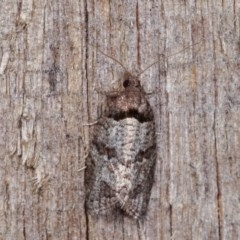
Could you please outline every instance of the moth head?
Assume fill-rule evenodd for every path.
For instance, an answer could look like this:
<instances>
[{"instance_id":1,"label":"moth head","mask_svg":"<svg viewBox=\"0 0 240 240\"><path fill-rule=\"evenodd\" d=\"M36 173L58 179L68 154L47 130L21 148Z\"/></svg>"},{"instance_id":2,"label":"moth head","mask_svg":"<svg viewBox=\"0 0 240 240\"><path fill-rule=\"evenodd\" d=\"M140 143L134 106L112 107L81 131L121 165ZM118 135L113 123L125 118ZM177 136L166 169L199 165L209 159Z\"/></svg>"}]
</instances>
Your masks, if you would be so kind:
<instances>
[{"instance_id":1,"label":"moth head","mask_svg":"<svg viewBox=\"0 0 240 240\"><path fill-rule=\"evenodd\" d=\"M139 88L141 86L140 82L137 77L128 72L125 72L123 78L123 83L122 83L124 88L126 89L131 88Z\"/></svg>"}]
</instances>

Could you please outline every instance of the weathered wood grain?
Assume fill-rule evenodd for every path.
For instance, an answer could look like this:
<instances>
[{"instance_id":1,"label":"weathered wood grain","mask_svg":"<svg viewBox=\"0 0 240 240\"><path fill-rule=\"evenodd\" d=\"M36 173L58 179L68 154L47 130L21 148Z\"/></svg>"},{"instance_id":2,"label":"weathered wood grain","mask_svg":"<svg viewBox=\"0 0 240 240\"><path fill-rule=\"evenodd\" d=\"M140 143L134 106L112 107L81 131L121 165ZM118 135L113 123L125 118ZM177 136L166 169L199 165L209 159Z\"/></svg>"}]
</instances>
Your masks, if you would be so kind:
<instances>
[{"instance_id":1,"label":"weathered wood grain","mask_svg":"<svg viewBox=\"0 0 240 240\"><path fill-rule=\"evenodd\" d=\"M240 3L236 1L194 1L168 0L86 1L34 1L30 0L12 1L2 0L0 6L0 139L0 239L126 239L240 239L240 91L239 68ZM132 73L145 69L155 61L160 61L141 75L142 84L147 92L153 92L149 99L155 114L158 138L158 156L154 185L146 219L138 222L121 216L113 221L101 218L97 219L87 215L84 204L85 193L84 184L84 171L79 171L85 164L86 145L92 133L92 127L83 124L94 122L99 118L104 107L105 97L99 92L110 91L117 87L123 70L119 65L99 52L97 48L117 59Z\"/></svg>"}]
</instances>

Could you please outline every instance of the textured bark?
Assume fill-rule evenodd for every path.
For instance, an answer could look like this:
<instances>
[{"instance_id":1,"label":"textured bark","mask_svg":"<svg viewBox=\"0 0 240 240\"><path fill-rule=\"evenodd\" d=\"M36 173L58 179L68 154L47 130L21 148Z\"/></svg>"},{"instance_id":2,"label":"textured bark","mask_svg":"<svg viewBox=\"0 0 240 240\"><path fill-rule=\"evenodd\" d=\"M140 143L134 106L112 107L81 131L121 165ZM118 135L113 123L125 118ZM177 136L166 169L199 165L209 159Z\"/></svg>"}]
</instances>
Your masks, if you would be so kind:
<instances>
[{"instance_id":1,"label":"textured bark","mask_svg":"<svg viewBox=\"0 0 240 240\"><path fill-rule=\"evenodd\" d=\"M15 1L3 0L0 4L0 118L0 240L51 239L240 239L240 86L239 74L240 30L240 3L236 1L197 1L165 0L150 1L144 0L112 1L65 1L41 1L25 0ZM145 69L155 61L160 60L140 76L145 91L154 93L150 96L150 102L155 114L156 130L158 137L158 156L155 174L155 181L146 218L138 222L121 216L114 221L102 218L97 219L87 215L84 204L85 195L84 182L85 146L89 141L93 128L83 124L93 122L100 117L105 101L105 96L101 92L113 90L117 86L124 71L120 65L97 50L98 47L107 54L117 59L132 73Z\"/></svg>"}]
</instances>

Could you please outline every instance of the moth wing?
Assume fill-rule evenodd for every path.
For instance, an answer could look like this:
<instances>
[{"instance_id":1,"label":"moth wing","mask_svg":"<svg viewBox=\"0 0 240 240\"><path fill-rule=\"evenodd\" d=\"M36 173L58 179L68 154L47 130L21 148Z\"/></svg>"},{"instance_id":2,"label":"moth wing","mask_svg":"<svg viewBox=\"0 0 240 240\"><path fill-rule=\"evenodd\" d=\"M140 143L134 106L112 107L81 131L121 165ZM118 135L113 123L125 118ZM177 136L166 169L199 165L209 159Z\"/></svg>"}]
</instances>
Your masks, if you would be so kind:
<instances>
[{"instance_id":1,"label":"moth wing","mask_svg":"<svg viewBox=\"0 0 240 240\"><path fill-rule=\"evenodd\" d=\"M87 202L87 206L90 211L96 214L105 214L111 212L115 209L118 204L118 203L115 192L108 186L108 184L103 181L95 181L92 189L89 193L89 194Z\"/></svg>"},{"instance_id":2,"label":"moth wing","mask_svg":"<svg viewBox=\"0 0 240 240\"><path fill-rule=\"evenodd\" d=\"M117 204L116 193L108 184L105 179L105 175L102 170L107 166L105 161L108 157L109 149L106 148L105 144L108 133L108 127L106 126L108 123L107 119L101 119L95 127L94 132L92 139L89 155L86 161L85 181L86 193L86 198L87 208L92 212L96 214L105 214L106 212L110 212L115 209Z\"/></svg>"},{"instance_id":3,"label":"moth wing","mask_svg":"<svg viewBox=\"0 0 240 240\"><path fill-rule=\"evenodd\" d=\"M154 178L154 173L156 158L156 148L154 143L153 146L152 146L143 153L139 154L139 155L136 159L142 163L138 163L138 169L139 169L136 174L136 180L133 188L129 198L125 204L124 203L123 209L127 214L137 219L145 214L147 209L148 203L150 198L151 190L153 184Z\"/></svg>"}]
</instances>

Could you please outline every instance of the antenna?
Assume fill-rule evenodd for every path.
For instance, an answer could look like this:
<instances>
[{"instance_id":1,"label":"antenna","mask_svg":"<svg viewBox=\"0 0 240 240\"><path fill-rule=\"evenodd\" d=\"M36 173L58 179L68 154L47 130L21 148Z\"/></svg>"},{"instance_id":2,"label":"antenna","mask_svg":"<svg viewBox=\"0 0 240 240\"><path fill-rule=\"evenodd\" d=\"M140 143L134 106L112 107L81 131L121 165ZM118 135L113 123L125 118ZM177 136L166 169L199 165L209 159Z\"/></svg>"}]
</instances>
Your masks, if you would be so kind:
<instances>
[{"instance_id":1,"label":"antenna","mask_svg":"<svg viewBox=\"0 0 240 240\"><path fill-rule=\"evenodd\" d=\"M96 48L96 50L100 52L105 56L111 59L116 62L127 72L129 72L126 68L120 61L105 53L101 50L96 47L98 46L95 46L89 43L89 45L90 45Z\"/></svg>"},{"instance_id":2,"label":"antenna","mask_svg":"<svg viewBox=\"0 0 240 240\"><path fill-rule=\"evenodd\" d=\"M194 46L202 42L201 40L200 42L198 42L190 46L186 47L179 51L175 53L168 55L167 58L169 58L182 52L189 48ZM151 64L141 72L136 76L138 77L142 74L147 70L157 63L161 61L162 60L158 60L156 61Z\"/></svg>"}]
</instances>

